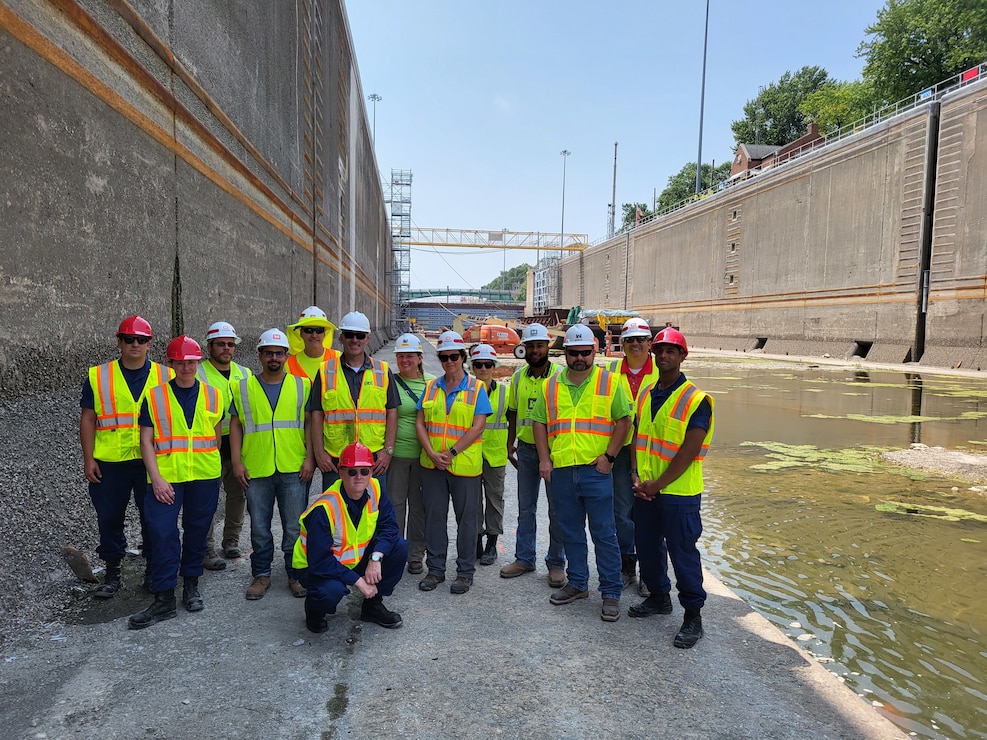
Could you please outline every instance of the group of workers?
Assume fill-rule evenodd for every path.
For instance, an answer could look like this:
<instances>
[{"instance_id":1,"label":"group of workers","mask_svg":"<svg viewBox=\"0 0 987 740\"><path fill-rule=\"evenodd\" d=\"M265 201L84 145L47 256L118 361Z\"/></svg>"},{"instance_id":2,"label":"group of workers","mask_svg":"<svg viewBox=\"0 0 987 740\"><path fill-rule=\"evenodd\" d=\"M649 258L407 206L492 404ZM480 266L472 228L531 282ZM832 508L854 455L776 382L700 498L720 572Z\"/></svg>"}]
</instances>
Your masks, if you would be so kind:
<instances>
[{"instance_id":1,"label":"group of workers","mask_svg":"<svg viewBox=\"0 0 987 740\"><path fill-rule=\"evenodd\" d=\"M464 595L472 587L476 564L491 566L498 558L498 539L504 532L504 488L508 462L518 471L518 519L514 561L499 570L504 579L536 570L536 515L541 481L545 483L549 520L549 548L545 558L552 605L568 604L588 596L587 520L594 544L604 621L619 620L621 592L638 578L644 600L627 611L632 618L671 613L670 557L685 618L673 644L691 648L702 635L701 609L705 600L697 542L701 532L702 461L713 432L712 399L687 380L679 368L688 353L685 338L672 327L653 334L641 318L626 321L622 333L623 359L597 367L593 331L579 324L567 330L563 344L565 368L549 361L550 333L539 323L523 328L524 364L507 381L494 379L498 356L488 344L467 348L458 332L441 333L436 349L443 373L436 378L424 371L422 341L414 334L401 335L395 344L396 372L366 352L372 330L367 316L351 311L335 327L320 308L311 305L287 330L265 330L257 345L259 374L232 360L240 338L229 322L215 322L206 332L205 353L195 339L181 335L167 343L164 366L149 360L152 327L139 315L123 319L116 333L120 359L91 368L82 390L80 431L85 473L97 519L105 576L93 596L111 599L121 587L121 562L126 555L125 515L133 496L141 521L146 586L155 601L128 621L137 630L177 616L175 590L182 576L182 606L191 613L205 608L198 584L204 569L220 570L241 555L239 545L245 510L250 513L251 579L244 597L261 600L271 585L275 543L271 525L277 503L288 589L305 602L306 628L317 633L328 630L328 617L353 586L362 594L361 619L390 628L401 627L401 616L383 605L405 572L422 576L418 589L430 592L446 580L449 502L456 519L456 573L449 592ZM319 475L322 481L309 505L309 490ZM219 514L221 484L226 500ZM223 518L221 537L213 531Z\"/></svg>"}]
</instances>

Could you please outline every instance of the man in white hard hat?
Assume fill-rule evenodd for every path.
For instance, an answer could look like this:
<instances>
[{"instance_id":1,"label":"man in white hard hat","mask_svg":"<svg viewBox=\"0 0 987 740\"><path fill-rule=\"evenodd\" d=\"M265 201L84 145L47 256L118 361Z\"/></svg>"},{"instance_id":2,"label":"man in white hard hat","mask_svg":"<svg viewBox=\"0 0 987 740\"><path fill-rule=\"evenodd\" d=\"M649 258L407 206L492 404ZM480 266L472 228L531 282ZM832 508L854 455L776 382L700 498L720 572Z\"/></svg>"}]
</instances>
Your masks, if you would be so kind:
<instances>
[{"instance_id":1,"label":"man in white hard hat","mask_svg":"<svg viewBox=\"0 0 987 740\"><path fill-rule=\"evenodd\" d=\"M306 508L308 485L313 476L315 466L308 433L311 414L305 411L311 389L307 379L286 373L285 367L289 345L285 333L278 329L271 329L262 333L257 348L262 373L241 380L232 387L231 422L230 438L234 473L245 490L251 525L251 566L252 578L245 595L249 601L262 598L271 585L274 542L271 525L275 503L278 507L282 525L282 548L290 591L294 597L305 597L306 591L293 569L292 560L295 541L299 535L299 518Z\"/></svg>"},{"instance_id":2,"label":"man in white hard hat","mask_svg":"<svg viewBox=\"0 0 987 740\"><path fill-rule=\"evenodd\" d=\"M311 440L317 466L323 473L323 488L328 488L337 477L337 463L342 450L349 444L360 442L373 451L375 462L373 473L386 493L386 475L394 449L397 430L397 409L400 404L397 388L387 362L373 359L365 352L370 340L371 326L367 316L356 311L345 314L338 328L342 351L324 361L314 379L308 410L312 411Z\"/></svg>"},{"instance_id":3,"label":"man in white hard hat","mask_svg":"<svg viewBox=\"0 0 987 740\"><path fill-rule=\"evenodd\" d=\"M221 458L222 464L222 487L226 497L224 508L225 519L220 550L215 547L214 530L220 517L218 508L208 533L204 567L211 570L223 570L227 564L226 558L235 559L241 556L239 545L246 503L243 489L233 472L229 443L230 419L228 411L231 398L230 386L251 375L251 371L233 360L236 345L241 341L231 324L220 320L212 324L206 332L206 348L208 356L198 365L197 376L200 381L212 386L220 392L224 413L222 428Z\"/></svg>"},{"instance_id":4,"label":"man in white hard hat","mask_svg":"<svg viewBox=\"0 0 987 740\"><path fill-rule=\"evenodd\" d=\"M623 585L620 575L620 555L614 519L612 467L631 427L630 408L616 375L593 365L596 350L593 332L585 325L576 325L567 330L564 345L567 368L547 381L532 413L540 473L545 480L552 482L552 496L568 562L568 583L549 598L552 604L565 605L588 596L588 550L585 531L587 519L595 550L600 589L603 599L601 619L611 623L620 619L619 601Z\"/></svg>"},{"instance_id":5,"label":"man in white hard hat","mask_svg":"<svg viewBox=\"0 0 987 740\"><path fill-rule=\"evenodd\" d=\"M306 377L312 382L323 363L333 357L338 356L339 352L332 346L335 326L329 321L325 312L317 306L313 305L303 310L295 323L288 326L286 334L289 342L289 357L285 367L288 373L301 377Z\"/></svg>"},{"instance_id":6,"label":"man in white hard hat","mask_svg":"<svg viewBox=\"0 0 987 740\"><path fill-rule=\"evenodd\" d=\"M549 347L551 339L546 328L537 322L522 328L522 343L525 349L525 366L515 371L510 384L507 411L508 426L507 443L508 459L517 470L518 510L518 521L516 533L515 560L499 570L502 578L513 578L535 570L536 552L536 519L539 491L542 481L539 472L538 455L534 440L531 413L548 378L561 370L560 366L549 361ZM550 588L561 588L565 583L565 555L561 532L557 523L551 496L551 482L545 481L549 523L549 545L545 560Z\"/></svg>"}]
</instances>

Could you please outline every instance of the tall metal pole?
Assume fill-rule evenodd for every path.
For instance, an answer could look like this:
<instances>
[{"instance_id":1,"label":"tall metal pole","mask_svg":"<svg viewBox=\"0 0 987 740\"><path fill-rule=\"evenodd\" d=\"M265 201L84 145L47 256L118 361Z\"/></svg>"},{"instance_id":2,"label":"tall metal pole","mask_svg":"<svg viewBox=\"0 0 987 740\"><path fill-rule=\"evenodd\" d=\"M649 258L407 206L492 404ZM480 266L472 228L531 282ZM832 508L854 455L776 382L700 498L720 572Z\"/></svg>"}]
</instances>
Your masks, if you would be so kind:
<instances>
[{"instance_id":1,"label":"tall metal pole","mask_svg":"<svg viewBox=\"0 0 987 740\"><path fill-rule=\"evenodd\" d=\"M560 153L563 158L562 208L561 209L561 224L559 246L560 246L558 262L556 266L557 273L556 280L556 294L555 301L558 306L561 302L561 261L563 254L562 248L564 245L564 227L565 205L566 167L567 158L572 153L564 148Z\"/></svg>"},{"instance_id":2,"label":"tall metal pole","mask_svg":"<svg viewBox=\"0 0 987 740\"><path fill-rule=\"evenodd\" d=\"M615 223L616 201L615 193L616 189L617 163L617 154L618 142L615 141L614 146L613 186L612 193L610 218L609 227L609 237L613 238L615 231Z\"/></svg>"},{"instance_id":3,"label":"tall metal pole","mask_svg":"<svg viewBox=\"0 0 987 740\"><path fill-rule=\"evenodd\" d=\"M700 108L699 125L699 141L697 163L696 183L695 190L697 197L701 191L701 171L704 104L708 39L709 0L706 1L706 11L704 41Z\"/></svg>"},{"instance_id":4,"label":"tall metal pole","mask_svg":"<svg viewBox=\"0 0 987 740\"><path fill-rule=\"evenodd\" d=\"M373 103L372 111L372 137L375 144L375 130L376 108L376 103L382 100L382 97L376 93L373 93L369 95L367 99Z\"/></svg>"}]
</instances>

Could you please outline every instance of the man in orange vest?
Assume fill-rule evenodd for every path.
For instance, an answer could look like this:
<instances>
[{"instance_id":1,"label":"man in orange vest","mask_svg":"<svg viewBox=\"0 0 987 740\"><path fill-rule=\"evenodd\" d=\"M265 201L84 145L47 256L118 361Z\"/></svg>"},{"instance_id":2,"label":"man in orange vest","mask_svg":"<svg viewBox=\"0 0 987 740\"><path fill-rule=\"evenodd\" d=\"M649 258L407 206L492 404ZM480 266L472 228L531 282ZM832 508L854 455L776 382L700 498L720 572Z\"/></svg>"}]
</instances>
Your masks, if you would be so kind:
<instances>
[{"instance_id":1,"label":"man in orange vest","mask_svg":"<svg viewBox=\"0 0 987 740\"><path fill-rule=\"evenodd\" d=\"M297 322L288 326L287 331L289 346L289 357L285 367L289 374L307 378L311 382L315 377L321 365L330 358L338 356L339 352L332 347L335 326L329 321L324 311L313 305L303 310Z\"/></svg>"}]
</instances>

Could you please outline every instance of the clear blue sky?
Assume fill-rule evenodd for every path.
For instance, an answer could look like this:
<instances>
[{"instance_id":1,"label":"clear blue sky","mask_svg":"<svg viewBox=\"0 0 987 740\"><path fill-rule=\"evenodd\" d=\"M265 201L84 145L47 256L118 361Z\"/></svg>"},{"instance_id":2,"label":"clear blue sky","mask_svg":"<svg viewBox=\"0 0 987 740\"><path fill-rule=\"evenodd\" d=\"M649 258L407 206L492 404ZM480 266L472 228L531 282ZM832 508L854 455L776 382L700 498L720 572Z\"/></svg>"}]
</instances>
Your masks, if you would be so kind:
<instances>
[{"instance_id":1,"label":"clear blue sky","mask_svg":"<svg viewBox=\"0 0 987 740\"><path fill-rule=\"evenodd\" d=\"M420 227L558 232L562 224L563 148L570 151L565 170L565 231L588 234L591 241L606 235L613 180L614 142L618 141L616 203L629 202L650 202L671 176L697 157L705 0L500 0L493 2L449 0L347 0L346 5L364 97L376 92L376 155L383 180L389 180L391 168L413 170L412 219ZM732 121L742 117L744 104L787 71L818 64L838 80L859 79L863 61L854 54L885 0L839 0L821 5L785 0L711 0L702 161L722 163L733 157ZM416 247L412 254L412 287L479 287L497 276L505 263L505 253L460 249L441 256ZM534 252L507 251L506 266L534 261ZM373 117L372 104L366 101L368 119Z\"/></svg>"}]
</instances>

